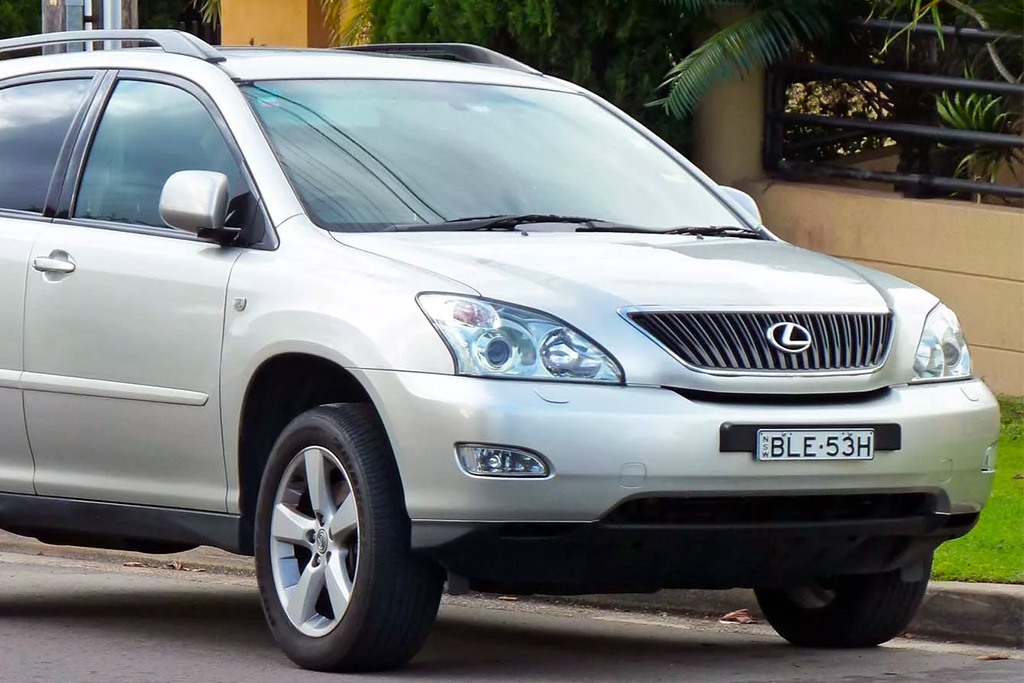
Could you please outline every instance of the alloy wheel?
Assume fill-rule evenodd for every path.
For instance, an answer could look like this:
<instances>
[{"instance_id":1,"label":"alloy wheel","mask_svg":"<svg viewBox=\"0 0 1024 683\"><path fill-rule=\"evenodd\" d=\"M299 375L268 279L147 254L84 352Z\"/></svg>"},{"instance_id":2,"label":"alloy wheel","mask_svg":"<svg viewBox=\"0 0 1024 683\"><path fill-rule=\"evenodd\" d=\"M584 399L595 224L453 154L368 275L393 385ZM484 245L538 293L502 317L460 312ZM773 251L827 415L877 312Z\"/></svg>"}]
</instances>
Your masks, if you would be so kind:
<instances>
[{"instance_id":1,"label":"alloy wheel","mask_svg":"<svg viewBox=\"0 0 1024 683\"><path fill-rule=\"evenodd\" d=\"M270 535L271 566L278 599L291 624L306 636L322 637L334 630L347 610L357 578L358 541L359 536L356 500L348 474L336 455L323 446L311 446L300 451L288 465L277 491L271 516Z\"/></svg>"}]
</instances>

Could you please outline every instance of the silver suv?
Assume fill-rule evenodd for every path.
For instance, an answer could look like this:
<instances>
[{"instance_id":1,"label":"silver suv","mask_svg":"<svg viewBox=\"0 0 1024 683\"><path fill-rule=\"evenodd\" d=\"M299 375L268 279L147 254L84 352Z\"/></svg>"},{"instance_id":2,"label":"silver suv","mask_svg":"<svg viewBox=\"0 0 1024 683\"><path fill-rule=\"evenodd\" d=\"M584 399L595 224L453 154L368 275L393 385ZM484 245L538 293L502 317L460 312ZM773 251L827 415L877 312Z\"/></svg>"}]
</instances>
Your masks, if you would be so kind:
<instances>
[{"instance_id":1,"label":"silver suv","mask_svg":"<svg viewBox=\"0 0 1024 683\"><path fill-rule=\"evenodd\" d=\"M153 31L41 35L0 42L3 55L86 39L116 42L124 49L33 55L0 62L0 527L55 543L169 552L206 544L253 556L269 628L288 656L305 668L353 671L399 666L416 654L434 621L442 589L556 594L752 586L770 623L789 641L803 646L860 647L884 642L904 629L923 596L935 547L972 529L990 492L998 437L998 403L971 371L970 355L955 315L932 295L892 276L782 243L762 225L750 197L718 185L628 116L592 94L483 48L463 45L369 46L359 50L216 49L182 33Z\"/></svg>"}]
</instances>

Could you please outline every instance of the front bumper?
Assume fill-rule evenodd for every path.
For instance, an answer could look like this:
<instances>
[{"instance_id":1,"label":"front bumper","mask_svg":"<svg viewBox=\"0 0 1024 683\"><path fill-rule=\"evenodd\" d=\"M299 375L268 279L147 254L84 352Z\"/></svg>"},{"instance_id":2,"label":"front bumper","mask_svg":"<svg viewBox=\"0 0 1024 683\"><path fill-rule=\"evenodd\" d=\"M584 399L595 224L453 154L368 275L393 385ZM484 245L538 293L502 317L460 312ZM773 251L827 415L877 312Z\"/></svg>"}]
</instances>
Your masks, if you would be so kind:
<instances>
[{"instance_id":1,"label":"front bumper","mask_svg":"<svg viewBox=\"0 0 1024 683\"><path fill-rule=\"evenodd\" d=\"M385 371L361 371L361 377L381 414L396 456L414 529L430 528L425 522L588 522L600 521L624 501L643 497L823 493L927 492L933 494L938 514L978 514L989 496L993 475L982 471L983 452L999 438L998 404L982 382L974 380L897 387L865 400L809 402L797 396L791 401L697 400L663 388L560 384ZM720 428L725 422L768 426L898 424L901 429L901 449L877 452L874 461L757 462L750 453L720 451ZM461 442L516 446L543 454L553 468L547 479L493 479L468 476L457 466L454 445Z\"/></svg>"}]
</instances>

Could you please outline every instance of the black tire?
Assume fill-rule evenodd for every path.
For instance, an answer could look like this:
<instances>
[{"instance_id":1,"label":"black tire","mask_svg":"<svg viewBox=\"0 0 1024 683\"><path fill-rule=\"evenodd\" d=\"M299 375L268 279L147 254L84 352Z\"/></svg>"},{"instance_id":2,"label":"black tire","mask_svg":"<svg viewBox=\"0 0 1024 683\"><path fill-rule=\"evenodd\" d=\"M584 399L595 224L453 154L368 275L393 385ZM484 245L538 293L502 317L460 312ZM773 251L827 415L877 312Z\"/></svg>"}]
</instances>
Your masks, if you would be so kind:
<instances>
[{"instance_id":1,"label":"black tire","mask_svg":"<svg viewBox=\"0 0 1024 683\"><path fill-rule=\"evenodd\" d=\"M284 429L273 448L262 479L256 510L254 545L259 592L269 627L276 641L290 659L303 668L321 671L350 672L386 670L404 665L419 651L435 621L445 576L436 563L410 552L410 527L401 482L390 445L378 418L370 407L352 404L335 404L318 407L297 417ZM358 522L358 549L354 561L354 582L346 611L330 633L316 637L302 633L290 620L279 597L273 575L270 528L273 511L281 480L296 456L313 445L329 449L343 465L355 498Z\"/></svg>"},{"instance_id":2,"label":"black tire","mask_svg":"<svg viewBox=\"0 0 1024 683\"><path fill-rule=\"evenodd\" d=\"M863 648L876 646L901 634L911 621L922 601L928 582L929 562L920 581L904 581L899 571L887 573L838 577L823 583L831 594L831 600L809 600L805 589L756 589L757 600L766 619L781 636L794 645L817 648Z\"/></svg>"}]
</instances>

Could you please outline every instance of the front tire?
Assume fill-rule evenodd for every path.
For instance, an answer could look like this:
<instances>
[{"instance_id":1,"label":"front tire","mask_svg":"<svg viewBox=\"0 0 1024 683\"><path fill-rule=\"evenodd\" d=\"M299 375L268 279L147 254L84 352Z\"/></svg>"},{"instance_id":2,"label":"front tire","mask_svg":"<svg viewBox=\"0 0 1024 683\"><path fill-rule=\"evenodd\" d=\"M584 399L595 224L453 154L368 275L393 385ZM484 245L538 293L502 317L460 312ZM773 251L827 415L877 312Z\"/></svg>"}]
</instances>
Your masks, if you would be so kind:
<instances>
[{"instance_id":1,"label":"front tire","mask_svg":"<svg viewBox=\"0 0 1024 683\"><path fill-rule=\"evenodd\" d=\"M422 646L436 617L444 576L433 561L411 554L409 525L401 484L391 449L376 414L367 406L338 404L318 407L299 416L286 427L273 448L264 473L257 503L254 540L257 578L262 605L273 636L288 657L304 669L351 672L387 670L407 663Z\"/></svg>"},{"instance_id":2,"label":"front tire","mask_svg":"<svg viewBox=\"0 0 1024 683\"><path fill-rule=\"evenodd\" d=\"M780 635L794 645L818 648L863 648L876 646L897 636L906 629L919 607L927 588L930 565L928 561L922 580L904 581L900 571L877 574L836 577L820 585L780 589L759 589L754 592L766 619Z\"/></svg>"}]
</instances>

